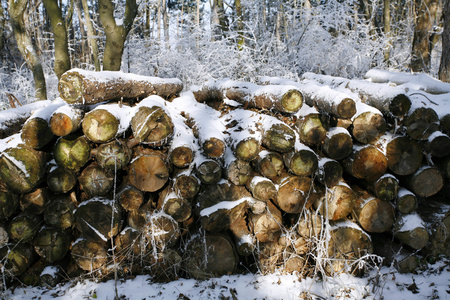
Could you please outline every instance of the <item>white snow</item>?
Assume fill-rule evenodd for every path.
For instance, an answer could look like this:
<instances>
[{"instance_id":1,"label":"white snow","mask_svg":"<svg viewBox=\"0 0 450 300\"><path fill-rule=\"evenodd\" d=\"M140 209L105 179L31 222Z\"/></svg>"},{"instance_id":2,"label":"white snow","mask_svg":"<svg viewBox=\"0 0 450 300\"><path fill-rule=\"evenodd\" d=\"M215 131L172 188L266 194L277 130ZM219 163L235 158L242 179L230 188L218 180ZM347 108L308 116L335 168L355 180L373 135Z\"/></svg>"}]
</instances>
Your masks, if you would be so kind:
<instances>
[{"instance_id":1,"label":"white snow","mask_svg":"<svg viewBox=\"0 0 450 300\"><path fill-rule=\"evenodd\" d=\"M403 215L399 221L400 223L400 228L396 231L399 232L404 232L413 230L417 228L425 228L425 225L423 221L417 213L410 213L412 214Z\"/></svg>"},{"instance_id":2,"label":"white snow","mask_svg":"<svg viewBox=\"0 0 450 300\"><path fill-rule=\"evenodd\" d=\"M246 201L251 202L255 201L250 197L243 197L243 198L233 201L223 201L202 210L201 209L200 216L203 217L208 216L212 214L221 209L231 210L233 208L237 206L241 203Z\"/></svg>"},{"instance_id":3,"label":"white snow","mask_svg":"<svg viewBox=\"0 0 450 300\"><path fill-rule=\"evenodd\" d=\"M401 187L400 187L398 191L397 197L399 198L404 197L407 195L410 195L415 196L414 193L413 193L405 188Z\"/></svg>"},{"instance_id":4,"label":"white snow","mask_svg":"<svg viewBox=\"0 0 450 300\"><path fill-rule=\"evenodd\" d=\"M59 269L57 267L53 266L48 266L46 267L45 267L43 271L42 271L40 275L42 276L45 275L51 275L53 277L57 276L56 275L59 271Z\"/></svg>"},{"instance_id":5,"label":"white snow","mask_svg":"<svg viewBox=\"0 0 450 300\"><path fill-rule=\"evenodd\" d=\"M6 124L17 119L24 118L28 118L32 113L34 111L38 110L47 106L51 104L53 102L49 100L45 100L43 101L38 101L28 104L19 107L6 110L1 110L0 113L0 129L6 129Z\"/></svg>"}]
</instances>

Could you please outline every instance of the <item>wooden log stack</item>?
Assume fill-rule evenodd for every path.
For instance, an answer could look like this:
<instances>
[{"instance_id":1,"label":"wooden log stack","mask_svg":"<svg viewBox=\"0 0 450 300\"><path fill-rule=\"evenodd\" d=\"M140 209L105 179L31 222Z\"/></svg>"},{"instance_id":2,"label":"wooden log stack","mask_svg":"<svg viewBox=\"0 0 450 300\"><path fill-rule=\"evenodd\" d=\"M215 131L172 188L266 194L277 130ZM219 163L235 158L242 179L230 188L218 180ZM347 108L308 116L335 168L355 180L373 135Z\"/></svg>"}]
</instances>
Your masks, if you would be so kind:
<instances>
[{"instance_id":1,"label":"wooden log stack","mask_svg":"<svg viewBox=\"0 0 450 300\"><path fill-rule=\"evenodd\" d=\"M410 253L436 258L448 254L449 206L447 195L449 184L448 132L438 125L418 133L424 122L437 123L430 111L409 110L409 100L401 88L390 89L385 98L380 92L382 83L359 82L311 74L298 83L277 78L262 78L259 83L228 81L214 81L180 94L182 87L180 80L138 76L116 72L91 72L74 69L62 76L59 87L62 98L32 114L20 132L0 141L0 262L9 281L36 284L48 282L49 267L73 277L88 273L100 276L150 274L156 281L170 281L182 276L200 279L239 272L243 269L264 273L277 271L309 275L319 270L328 274L347 272L358 275L364 272L360 262L373 255L385 255L372 244L371 234L378 241L381 235L402 245Z\"/></svg>"}]
</instances>

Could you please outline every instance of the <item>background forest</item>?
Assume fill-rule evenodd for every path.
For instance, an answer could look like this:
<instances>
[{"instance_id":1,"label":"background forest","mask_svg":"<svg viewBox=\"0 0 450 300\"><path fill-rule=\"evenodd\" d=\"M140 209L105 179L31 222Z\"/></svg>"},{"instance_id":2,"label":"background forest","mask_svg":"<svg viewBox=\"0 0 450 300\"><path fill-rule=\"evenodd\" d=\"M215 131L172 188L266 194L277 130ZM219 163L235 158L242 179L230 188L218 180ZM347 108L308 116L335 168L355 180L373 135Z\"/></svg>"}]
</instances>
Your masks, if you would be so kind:
<instances>
[{"instance_id":1,"label":"background forest","mask_svg":"<svg viewBox=\"0 0 450 300\"><path fill-rule=\"evenodd\" d=\"M251 81L259 76L278 76L294 79L306 71L351 78L362 77L365 72L374 67L385 69L426 72L445 81L443 70L438 77L441 56L447 65L449 60L442 56L442 38L444 30L444 9L449 9L447 0L292 0L286 1L276 0L100 0L0 0L0 108L8 108L14 96L23 104L39 99L53 99L58 96L57 87L58 77L67 70L74 67L92 70L121 70L143 75L180 78L186 86L202 83L209 79L228 78Z\"/></svg>"}]
</instances>

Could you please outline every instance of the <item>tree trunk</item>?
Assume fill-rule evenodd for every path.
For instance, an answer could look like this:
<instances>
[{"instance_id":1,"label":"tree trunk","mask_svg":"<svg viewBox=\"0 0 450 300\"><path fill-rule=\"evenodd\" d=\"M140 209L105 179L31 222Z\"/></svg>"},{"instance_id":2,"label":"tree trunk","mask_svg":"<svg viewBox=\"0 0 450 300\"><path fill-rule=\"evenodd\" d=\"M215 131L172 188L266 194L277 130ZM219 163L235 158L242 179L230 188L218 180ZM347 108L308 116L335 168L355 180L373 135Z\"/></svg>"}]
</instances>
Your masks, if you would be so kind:
<instances>
[{"instance_id":1,"label":"tree trunk","mask_svg":"<svg viewBox=\"0 0 450 300\"><path fill-rule=\"evenodd\" d=\"M200 188L200 181L193 173L189 172L190 173L182 173L173 178L174 182L174 189L177 194L181 197L185 199L191 199L196 196Z\"/></svg>"},{"instance_id":2,"label":"tree trunk","mask_svg":"<svg viewBox=\"0 0 450 300\"><path fill-rule=\"evenodd\" d=\"M31 37L28 35L25 23L24 16L28 1L24 0L17 1L9 0L9 13L11 21L11 24L18 47L23 57L33 74L35 85L35 98L39 100L43 100L47 99L47 94L45 78L42 65L34 47Z\"/></svg>"},{"instance_id":3,"label":"tree trunk","mask_svg":"<svg viewBox=\"0 0 450 300\"><path fill-rule=\"evenodd\" d=\"M67 71L71 68L69 52L68 47L68 41L67 32L64 20L62 14L61 9L58 5L58 0L44 0L43 2L49 18L53 33L54 39L54 49L55 53L54 70L59 80L63 73Z\"/></svg>"},{"instance_id":4,"label":"tree trunk","mask_svg":"<svg viewBox=\"0 0 450 300\"><path fill-rule=\"evenodd\" d=\"M261 243L269 242L273 242L277 241L281 234L282 226L282 215L280 211L269 201L265 212L261 214L250 214L250 222L255 238Z\"/></svg>"},{"instance_id":5,"label":"tree trunk","mask_svg":"<svg viewBox=\"0 0 450 300\"><path fill-rule=\"evenodd\" d=\"M69 106L63 106L56 110L52 115L50 121L50 128L53 134L57 136L66 136L76 131L81 128L81 125L84 114L83 110L75 107Z\"/></svg>"},{"instance_id":6,"label":"tree trunk","mask_svg":"<svg viewBox=\"0 0 450 300\"><path fill-rule=\"evenodd\" d=\"M46 207L51 200L51 193L49 189L45 187L41 188L38 188L31 192L20 196L20 207L22 211L26 213L31 214L39 215L43 213Z\"/></svg>"},{"instance_id":7,"label":"tree trunk","mask_svg":"<svg viewBox=\"0 0 450 300\"><path fill-rule=\"evenodd\" d=\"M202 183L207 184L214 184L219 182L222 177L223 169L221 163L215 160L207 159L200 162L196 165L196 175L200 180Z\"/></svg>"},{"instance_id":8,"label":"tree trunk","mask_svg":"<svg viewBox=\"0 0 450 300\"><path fill-rule=\"evenodd\" d=\"M264 128L263 133L262 142L264 146L273 151L276 151L281 153L285 153L290 151L294 149L294 146L296 138L295 133L290 127L285 124L280 122L281 123L271 125L269 128Z\"/></svg>"},{"instance_id":9,"label":"tree trunk","mask_svg":"<svg viewBox=\"0 0 450 300\"><path fill-rule=\"evenodd\" d=\"M442 35L442 52L439 70L439 80L446 82L450 82L450 1L444 0L443 11L444 27Z\"/></svg>"},{"instance_id":10,"label":"tree trunk","mask_svg":"<svg viewBox=\"0 0 450 300\"><path fill-rule=\"evenodd\" d=\"M84 12L87 31L87 33L88 43L92 52L92 55L93 63L95 67L95 71L100 71L100 65L97 42L96 39L96 35L92 20L89 11L89 6L87 0L81 0Z\"/></svg>"},{"instance_id":11,"label":"tree trunk","mask_svg":"<svg viewBox=\"0 0 450 300\"><path fill-rule=\"evenodd\" d=\"M19 147L6 149L0 157L0 178L7 186L12 191L21 194L27 193L31 191L40 183L43 178L45 170L46 157L45 153L34 150L25 146L17 146Z\"/></svg>"},{"instance_id":12,"label":"tree trunk","mask_svg":"<svg viewBox=\"0 0 450 300\"><path fill-rule=\"evenodd\" d=\"M423 72L428 73L431 64L431 60L430 33L435 22L437 5L438 1L436 0L416 0L416 10L417 16L415 22L414 37L412 46L411 69L414 72Z\"/></svg>"},{"instance_id":13,"label":"tree trunk","mask_svg":"<svg viewBox=\"0 0 450 300\"><path fill-rule=\"evenodd\" d=\"M106 39L105 48L103 58L103 70L114 71L119 71L121 66L122 56L126 39L129 32L132 26L138 10L137 4L135 0L127 0L125 6L125 11L122 24L118 25L114 17L114 12L115 6L111 0L99 0L99 14L102 25L105 31Z\"/></svg>"},{"instance_id":14,"label":"tree trunk","mask_svg":"<svg viewBox=\"0 0 450 300\"><path fill-rule=\"evenodd\" d=\"M65 137L59 138L54 147L53 153L55 161L59 166L73 171L77 171L83 167L87 163L90 158L91 152L91 148L87 138L83 136L70 135Z\"/></svg>"},{"instance_id":15,"label":"tree trunk","mask_svg":"<svg viewBox=\"0 0 450 300\"><path fill-rule=\"evenodd\" d=\"M61 96L68 104L93 104L105 101L112 100L137 98L142 99L148 96L155 94L167 99L171 99L177 95L183 88L181 81L177 79L166 79L154 77L132 75L120 72L96 72L78 69L73 69L63 74L59 82L58 87Z\"/></svg>"},{"instance_id":16,"label":"tree trunk","mask_svg":"<svg viewBox=\"0 0 450 300\"><path fill-rule=\"evenodd\" d=\"M251 167L249 162L239 159L232 158L231 161L226 161L225 164L225 177L231 182L236 185L245 185L249 181L252 176L253 171ZM228 160L228 156L227 159Z\"/></svg>"},{"instance_id":17,"label":"tree trunk","mask_svg":"<svg viewBox=\"0 0 450 300\"><path fill-rule=\"evenodd\" d=\"M304 146L292 151L284 154L283 157L285 165L290 172L295 175L300 176L310 176L310 177L314 176L318 166L318 160L317 156L314 151L313 151L306 146Z\"/></svg>"},{"instance_id":18,"label":"tree trunk","mask_svg":"<svg viewBox=\"0 0 450 300\"><path fill-rule=\"evenodd\" d=\"M107 142L116 137L119 131L119 127L120 121L116 116L107 109L94 109L85 115L82 124L83 132L87 138L91 141L95 143L103 143Z\"/></svg>"}]
</instances>

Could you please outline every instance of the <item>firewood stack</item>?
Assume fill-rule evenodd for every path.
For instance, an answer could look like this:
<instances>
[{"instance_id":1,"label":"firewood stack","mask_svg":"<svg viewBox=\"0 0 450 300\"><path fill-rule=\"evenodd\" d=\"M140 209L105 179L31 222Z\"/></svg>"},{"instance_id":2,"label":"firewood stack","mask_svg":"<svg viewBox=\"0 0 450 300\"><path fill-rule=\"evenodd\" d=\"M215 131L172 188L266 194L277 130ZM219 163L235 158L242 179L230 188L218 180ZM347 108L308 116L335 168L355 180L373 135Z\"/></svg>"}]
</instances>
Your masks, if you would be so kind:
<instances>
[{"instance_id":1,"label":"firewood stack","mask_svg":"<svg viewBox=\"0 0 450 300\"><path fill-rule=\"evenodd\" d=\"M226 80L206 83L180 94L183 87L179 80L138 76L116 72L92 72L74 69L62 75L59 85L61 98L34 112L18 133L6 139L0 158L0 262L7 278L27 284L56 284L59 280L88 273L100 276L150 274L155 280L166 281L183 276L200 279L250 270L262 272L298 272L303 277L318 270L327 274L345 272L364 274L363 262L380 255L406 272L417 269L410 258L449 256L450 217L447 197L449 188L450 168L448 128L441 125L438 115L431 106L416 107L402 87L305 73L300 83L278 78L261 78L259 84Z\"/></svg>"}]
</instances>

